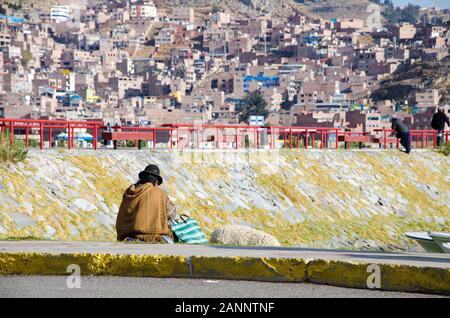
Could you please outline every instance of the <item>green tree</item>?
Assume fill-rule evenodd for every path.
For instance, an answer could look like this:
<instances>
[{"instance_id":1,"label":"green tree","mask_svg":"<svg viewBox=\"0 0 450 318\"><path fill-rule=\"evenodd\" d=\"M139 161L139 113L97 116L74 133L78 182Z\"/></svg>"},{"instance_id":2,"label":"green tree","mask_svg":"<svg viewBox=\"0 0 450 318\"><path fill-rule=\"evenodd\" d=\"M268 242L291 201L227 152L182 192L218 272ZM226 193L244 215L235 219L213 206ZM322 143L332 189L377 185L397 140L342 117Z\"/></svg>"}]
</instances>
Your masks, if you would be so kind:
<instances>
[{"instance_id":1,"label":"green tree","mask_svg":"<svg viewBox=\"0 0 450 318\"><path fill-rule=\"evenodd\" d=\"M414 25L418 21L419 15L419 11L420 7L415 5L409 4L403 8L395 7L391 0L386 0L383 5L384 9L383 12L383 16L392 23L404 22L408 22Z\"/></svg>"},{"instance_id":2,"label":"green tree","mask_svg":"<svg viewBox=\"0 0 450 318\"><path fill-rule=\"evenodd\" d=\"M8 8L9 8L16 11L22 9L22 0L21 0L16 3L8 3Z\"/></svg>"},{"instance_id":3,"label":"green tree","mask_svg":"<svg viewBox=\"0 0 450 318\"><path fill-rule=\"evenodd\" d=\"M33 59L32 53L28 50L25 50L23 53L22 61L22 65L25 67L27 67L28 63Z\"/></svg>"},{"instance_id":4,"label":"green tree","mask_svg":"<svg viewBox=\"0 0 450 318\"><path fill-rule=\"evenodd\" d=\"M262 116L266 119L269 113L267 109L267 102L259 91L254 94L247 94L244 98L242 105L241 116L240 115L241 121L249 122L250 116Z\"/></svg>"},{"instance_id":5,"label":"green tree","mask_svg":"<svg viewBox=\"0 0 450 318\"><path fill-rule=\"evenodd\" d=\"M220 5L218 4L213 4L212 7L211 12L214 13L220 12L222 11Z\"/></svg>"},{"instance_id":6,"label":"green tree","mask_svg":"<svg viewBox=\"0 0 450 318\"><path fill-rule=\"evenodd\" d=\"M417 22L419 18L419 7L411 4L409 4L401 10L401 18L400 18L402 22L408 22L412 24L418 23Z\"/></svg>"}]
</instances>

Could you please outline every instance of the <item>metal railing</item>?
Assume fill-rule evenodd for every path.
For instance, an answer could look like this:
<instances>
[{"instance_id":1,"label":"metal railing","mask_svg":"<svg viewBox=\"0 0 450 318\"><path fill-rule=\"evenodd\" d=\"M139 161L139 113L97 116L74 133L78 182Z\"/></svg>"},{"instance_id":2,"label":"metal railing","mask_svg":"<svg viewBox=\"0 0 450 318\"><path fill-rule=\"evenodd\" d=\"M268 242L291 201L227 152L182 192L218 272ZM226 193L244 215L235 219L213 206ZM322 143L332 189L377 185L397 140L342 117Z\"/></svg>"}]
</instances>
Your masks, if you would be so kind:
<instances>
[{"instance_id":1,"label":"metal railing","mask_svg":"<svg viewBox=\"0 0 450 318\"><path fill-rule=\"evenodd\" d=\"M411 145L415 148L422 149L432 148L437 148L437 137L438 131L434 130L410 130L410 137ZM374 131L381 133L382 137L379 142L380 148L383 147L384 149L388 148L388 145L392 146L394 143L396 146L396 148L399 148L399 138L390 135L395 135L395 131L391 129L375 129ZM443 142L445 143L449 141L450 130L445 130L447 131L443 131Z\"/></svg>"},{"instance_id":2,"label":"metal railing","mask_svg":"<svg viewBox=\"0 0 450 318\"><path fill-rule=\"evenodd\" d=\"M393 129L374 129L374 136L366 132L354 132L338 128L322 127L274 126L216 125L171 124L158 127L116 126L108 127L103 122L97 121L32 120L28 119L12 119L0 118L0 134L1 142L5 142L4 136L8 136L11 145L17 139L23 140L25 146L29 148L31 139L35 141L40 149L55 147L56 143L69 149L83 146L77 139L77 133L89 132L93 135L90 143L84 142L86 147L96 149L106 146L110 140L114 143L115 148L122 142L131 141L131 145L140 147L143 140L150 148L199 149L211 148L216 149L264 148L269 149L307 149L311 148L326 149L338 149L343 142L345 150L355 143L361 148L363 144L378 144L378 148L399 147L399 138L392 137ZM437 130L410 130L411 140L414 148L437 148ZM450 131L446 130L443 135L444 143L449 140ZM55 134L66 134L64 140L60 140Z\"/></svg>"},{"instance_id":3,"label":"metal railing","mask_svg":"<svg viewBox=\"0 0 450 318\"><path fill-rule=\"evenodd\" d=\"M13 144L16 136L16 132L19 131L23 132L25 144L26 148L29 146L30 134L34 136L37 130L39 137L39 145L40 149L44 149L45 138L44 136L47 130L49 146L53 145L52 144L54 132L67 130L68 137L67 138L67 145L69 149L74 147L74 133L76 129L92 130L93 136L93 148L97 150L98 134L99 128L104 125L103 122L77 121L47 120L14 119L0 118L0 132L3 138L4 133L7 131L9 135L10 143Z\"/></svg>"}]
</instances>

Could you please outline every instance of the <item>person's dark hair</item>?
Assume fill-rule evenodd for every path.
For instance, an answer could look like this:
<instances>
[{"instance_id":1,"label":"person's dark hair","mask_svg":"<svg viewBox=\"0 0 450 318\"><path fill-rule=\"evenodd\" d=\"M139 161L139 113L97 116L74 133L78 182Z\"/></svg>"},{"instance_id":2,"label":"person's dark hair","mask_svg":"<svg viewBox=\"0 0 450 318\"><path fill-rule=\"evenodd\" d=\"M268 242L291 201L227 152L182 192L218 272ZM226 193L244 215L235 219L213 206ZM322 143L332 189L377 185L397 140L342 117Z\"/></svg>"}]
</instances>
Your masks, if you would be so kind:
<instances>
[{"instance_id":1,"label":"person's dark hair","mask_svg":"<svg viewBox=\"0 0 450 318\"><path fill-rule=\"evenodd\" d=\"M146 175L138 181L138 184L152 183L154 185L158 185L158 181L159 181L157 177L153 175Z\"/></svg>"}]
</instances>

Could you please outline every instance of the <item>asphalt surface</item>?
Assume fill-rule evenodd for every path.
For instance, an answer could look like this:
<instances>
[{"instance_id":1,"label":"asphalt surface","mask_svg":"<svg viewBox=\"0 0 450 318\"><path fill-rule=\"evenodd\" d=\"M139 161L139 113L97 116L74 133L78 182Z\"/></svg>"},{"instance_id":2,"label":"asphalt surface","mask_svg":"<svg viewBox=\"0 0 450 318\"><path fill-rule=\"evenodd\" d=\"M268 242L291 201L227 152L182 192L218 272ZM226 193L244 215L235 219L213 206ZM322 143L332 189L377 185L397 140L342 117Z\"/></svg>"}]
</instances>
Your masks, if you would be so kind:
<instances>
[{"instance_id":1,"label":"asphalt surface","mask_svg":"<svg viewBox=\"0 0 450 318\"><path fill-rule=\"evenodd\" d=\"M385 264L395 264L441 268L450 268L450 254L410 253L375 252L322 249L303 248L297 247L242 247L207 245L167 244L145 244L109 242L80 242L44 241L0 241L0 252L13 253L22 252L53 253L102 253L136 255L163 255L196 256L244 256L249 257L318 259L331 260L339 260Z\"/></svg>"},{"instance_id":2,"label":"asphalt surface","mask_svg":"<svg viewBox=\"0 0 450 318\"><path fill-rule=\"evenodd\" d=\"M272 283L241 281L186 279L135 278L131 277L97 276L80 276L80 288L68 288L67 281L73 286L74 281L69 276L0 276L0 298L75 298L79 297L98 298L106 297L121 298L135 297L140 298L261 298L335 298L339 297L350 298L368 297L373 298L408 298L439 297L434 295L393 292L344 288L322 285L299 283Z\"/></svg>"}]
</instances>

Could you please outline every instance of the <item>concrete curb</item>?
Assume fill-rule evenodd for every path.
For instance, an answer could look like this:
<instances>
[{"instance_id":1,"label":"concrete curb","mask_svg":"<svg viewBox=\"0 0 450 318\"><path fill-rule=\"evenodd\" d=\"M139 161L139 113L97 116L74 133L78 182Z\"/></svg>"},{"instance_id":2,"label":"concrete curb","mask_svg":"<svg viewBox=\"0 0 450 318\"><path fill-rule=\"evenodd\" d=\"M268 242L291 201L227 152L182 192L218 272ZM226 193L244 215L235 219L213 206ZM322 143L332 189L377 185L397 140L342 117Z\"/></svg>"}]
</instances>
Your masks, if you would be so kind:
<instances>
[{"instance_id":1,"label":"concrete curb","mask_svg":"<svg viewBox=\"0 0 450 318\"><path fill-rule=\"evenodd\" d=\"M211 278L224 279L247 280L281 282L307 282L307 263L304 259L281 258L261 258L239 257L194 257L192 258L193 278Z\"/></svg>"},{"instance_id":2,"label":"concrete curb","mask_svg":"<svg viewBox=\"0 0 450 318\"><path fill-rule=\"evenodd\" d=\"M0 275L14 274L37 275L67 275L67 265L74 264L80 266L82 275L102 275L133 276L142 277L146 276L155 277L189 277L188 263L185 257L177 256L155 255L132 255L110 254L66 253L62 254L34 253L0 253Z\"/></svg>"},{"instance_id":3,"label":"concrete curb","mask_svg":"<svg viewBox=\"0 0 450 318\"><path fill-rule=\"evenodd\" d=\"M133 255L89 253L68 253L60 254L38 253L0 253L0 275L16 274L29 275L68 275L67 268L70 264L76 264L80 266L82 275L106 275L165 278L192 278L246 280L276 282L304 282L322 284L344 287L370 289L368 283L374 272L379 271L380 285L374 288L379 290L429 293L450 295L450 269L441 268L391 264L342 261L332 261L316 259L237 257L211 257L156 255Z\"/></svg>"},{"instance_id":4,"label":"concrete curb","mask_svg":"<svg viewBox=\"0 0 450 318\"><path fill-rule=\"evenodd\" d=\"M450 295L450 269L431 267L424 267L407 265L357 262L341 261L313 260L308 265L308 281L312 283L327 284L337 286L356 288L368 288L368 281L372 281L370 276L378 269L380 276L380 287L376 289L393 291L410 292L436 293L441 294Z\"/></svg>"}]
</instances>

